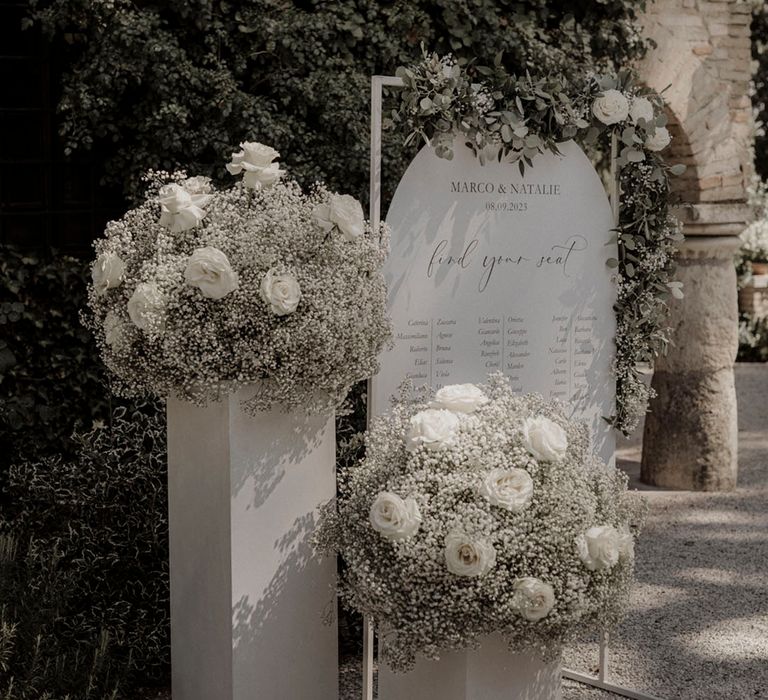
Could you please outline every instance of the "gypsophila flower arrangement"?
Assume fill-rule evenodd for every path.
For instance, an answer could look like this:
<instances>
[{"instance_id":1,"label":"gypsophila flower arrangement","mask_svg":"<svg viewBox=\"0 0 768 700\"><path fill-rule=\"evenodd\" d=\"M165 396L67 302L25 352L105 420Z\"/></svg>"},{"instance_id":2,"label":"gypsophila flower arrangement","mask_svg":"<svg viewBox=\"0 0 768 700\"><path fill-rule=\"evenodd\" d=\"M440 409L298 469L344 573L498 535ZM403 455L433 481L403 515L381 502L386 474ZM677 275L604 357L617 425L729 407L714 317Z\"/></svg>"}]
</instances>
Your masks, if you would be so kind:
<instances>
[{"instance_id":1,"label":"gypsophila flower arrangement","mask_svg":"<svg viewBox=\"0 0 768 700\"><path fill-rule=\"evenodd\" d=\"M587 74L570 80L561 75L519 76L507 73L499 54L493 66L482 66L424 52L421 62L396 70L404 85L398 92L399 103L388 122L405 130L405 143L429 142L438 157L451 159L457 134L483 163L489 156L517 164L523 174L535 165L534 157L543 152L559 153L558 144L573 139L588 147L598 143L605 153L615 144L620 184L619 220L616 232L618 255L605 260L617 273L617 349L614 370L617 386L617 403L612 425L629 435L645 412L652 391L643 380L639 367L665 353L671 332L667 322L669 300L683 298L682 282L675 280L674 252L682 239L681 226L670 211L670 176L682 174L684 166L666 164L662 153L671 142L662 97L638 84L629 70L616 75Z\"/></svg>"},{"instance_id":2,"label":"gypsophila flower arrangement","mask_svg":"<svg viewBox=\"0 0 768 700\"><path fill-rule=\"evenodd\" d=\"M286 180L275 159L280 155L267 145L246 142L232 157L227 169L237 179L231 189L215 190L207 178L164 173L152 173L146 201L107 227L105 239L97 241L86 323L94 332L118 393L131 396L148 392L165 398L173 392L196 403L215 399L257 381L261 387L246 407L260 411L277 405L323 411L341 401L351 384L376 372L378 355L391 333L385 309L385 283L379 271L388 249L386 229L371 231L358 200L317 187L306 195L294 181Z\"/></svg>"},{"instance_id":3,"label":"gypsophila flower arrangement","mask_svg":"<svg viewBox=\"0 0 768 700\"><path fill-rule=\"evenodd\" d=\"M389 414L375 419L368 434L366 458L342 477L339 498L325 509L316 540L325 551L339 554L346 563L340 581L340 597L356 611L374 617L382 632L380 646L384 659L396 670L408 670L419 655L435 659L444 650L473 646L492 633L502 633L514 651L531 650L546 656L556 655L564 642L592 627L607 628L618 622L626 602L633 572L634 540L642 519L643 504L628 493L626 475L602 463L592 452L587 427L566 418L566 407L536 395L516 396L504 375L494 374L485 386L461 385L442 387L430 401L408 400L406 391Z\"/></svg>"}]
</instances>

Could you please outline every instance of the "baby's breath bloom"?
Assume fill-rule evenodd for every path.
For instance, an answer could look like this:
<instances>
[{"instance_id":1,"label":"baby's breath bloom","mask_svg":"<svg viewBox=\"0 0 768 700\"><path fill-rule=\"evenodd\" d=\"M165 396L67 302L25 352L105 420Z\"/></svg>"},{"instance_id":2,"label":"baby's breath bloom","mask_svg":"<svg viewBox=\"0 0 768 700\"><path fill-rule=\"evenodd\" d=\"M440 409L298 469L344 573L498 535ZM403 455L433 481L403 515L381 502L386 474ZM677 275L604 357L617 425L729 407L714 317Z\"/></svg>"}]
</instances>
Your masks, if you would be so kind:
<instances>
[{"instance_id":1,"label":"baby's breath bloom","mask_svg":"<svg viewBox=\"0 0 768 700\"><path fill-rule=\"evenodd\" d=\"M380 648L383 660L398 671L410 669L418 656L436 658L445 650L468 648L487 635L500 633L515 651L533 648L554 657L565 643L587 631L616 625L626 605L633 567L632 547L641 509L628 493L626 475L602 463L593 453L587 427L567 418L569 408L536 395L517 396L506 378L497 373L478 388L488 400L471 415L430 408L430 400L400 398L390 413L376 417L367 435L365 459L339 474L340 496L324 509L315 543L324 551L339 554L345 562L339 584L341 599L361 614L371 616L390 633ZM532 416L549 420L565 431L568 448L556 465L535 461L524 442L522 426ZM619 536L618 560L612 568L598 571L583 565L575 540L596 525L611 525ZM403 435L409 431L413 419L430 411L452 417L448 448L403 450Z\"/></svg>"},{"instance_id":2,"label":"baby's breath bloom","mask_svg":"<svg viewBox=\"0 0 768 700\"><path fill-rule=\"evenodd\" d=\"M329 236L310 221L312 211L320 205L328 205L337 194L318 185L307 194L293 181L280 179L256 191L241 181L226 190L215 190L207 177L187 177L186 173L154 172L147 179L151 186L145 202L108 224L105 237L95 243L96 258L94 282L89 291L90 313L85 321L93 331L117 393L131 397L149 392L165 398L172 394L199 403L220 399L224 394L258 382L260 389L243 406L252 413L277 406L314 412L329 410L342 401L352 384L377 372L378 354L391 336L386 312L386 289L381 271L388 244L386 226L373 232L365 221L363 234L348 242L341 236ZM271 169L276 153L267 146L244 144L239 170L251 174L247 166ZM186 220L194 226L180 233L171 230L176 219ZM158 210L170 217L158 222ZM205 202L205 215L194 211Z\"/></svg>"}]
</instances>

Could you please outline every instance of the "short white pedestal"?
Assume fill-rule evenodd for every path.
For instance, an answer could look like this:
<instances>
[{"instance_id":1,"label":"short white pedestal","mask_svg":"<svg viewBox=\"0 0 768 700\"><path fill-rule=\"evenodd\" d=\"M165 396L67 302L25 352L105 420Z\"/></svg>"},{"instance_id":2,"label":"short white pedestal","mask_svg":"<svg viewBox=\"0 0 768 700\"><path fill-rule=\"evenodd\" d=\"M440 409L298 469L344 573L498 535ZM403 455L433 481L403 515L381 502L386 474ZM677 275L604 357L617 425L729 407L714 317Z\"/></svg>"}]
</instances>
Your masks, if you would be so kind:
<instances>
[{"instance_id":1,"label":"short white pedestal","mask_svg":"<svg viewBox=\"0 0 768 700\"><path fill-rule=\"evenodd\" d=\"M395 674L383 664L379 667L379 700L561 700L561 670L559 662L545 664L538 657L528 654L515 654L510 652L505 642L499 636L492 636L484 640L480 649L445 653L439 661L419 660L414 670L406 674Z\"/></svg>"},{"instance_id":2,"label":"short white pedestal","mask_svg":"<svg viewBox=\"0 0 768 700\"><path fill-rule=\"evenodd\" d=\"M335 620L335 559L316 557L310 543L318 505L335 495L335 436L333 415L311 416L274 410L251 418L240 406L245 390L204 408L173 399L168 402L169 510L170 540L172 677L173 700L337 700L337 626L323 624L330 612Z\"/></svg>"}]
</instances>

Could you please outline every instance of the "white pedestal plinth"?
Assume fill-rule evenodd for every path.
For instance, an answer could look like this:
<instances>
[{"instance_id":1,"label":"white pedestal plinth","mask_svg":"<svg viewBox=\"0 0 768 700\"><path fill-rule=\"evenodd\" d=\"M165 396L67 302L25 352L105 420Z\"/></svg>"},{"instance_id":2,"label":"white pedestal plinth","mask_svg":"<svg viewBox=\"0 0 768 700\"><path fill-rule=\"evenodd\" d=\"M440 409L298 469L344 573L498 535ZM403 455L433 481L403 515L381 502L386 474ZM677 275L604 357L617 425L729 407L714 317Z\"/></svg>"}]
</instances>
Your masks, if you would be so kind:
<instances>
[{"instance_id":1,"label":"white pedestal plinth","mask_svg":"<svg viewBox=\"0 0 768 700\"><path fill-rule=\"evenodd\" d=\"M335 495L335 436L333 415L313 416L273 411L250 417L240 406L245 390L204 408L173 399L168 402L169 512L170 542L172 677L174 700L337 700L337 627L324 624L324 616L335 611L336 560L316 557L309 541L315 524L316 506Z\"/></svg>"},{"instance_id":2,"label":"white pedestal plinth","mask_svg":"<svg viewBox=\"0 0 768 700\"><path fill-rule=\"evenodd\" d=\"M406 674L395 674L383 664L378 669L379 700L561 700L561 670L559 662L546 664L537 657L530 654L515 654L510 652L505 642L498 636L491 636L484 640L480 649L446 653L437 661L419 659L413 671Z\"/></svg>"}]
</instances>

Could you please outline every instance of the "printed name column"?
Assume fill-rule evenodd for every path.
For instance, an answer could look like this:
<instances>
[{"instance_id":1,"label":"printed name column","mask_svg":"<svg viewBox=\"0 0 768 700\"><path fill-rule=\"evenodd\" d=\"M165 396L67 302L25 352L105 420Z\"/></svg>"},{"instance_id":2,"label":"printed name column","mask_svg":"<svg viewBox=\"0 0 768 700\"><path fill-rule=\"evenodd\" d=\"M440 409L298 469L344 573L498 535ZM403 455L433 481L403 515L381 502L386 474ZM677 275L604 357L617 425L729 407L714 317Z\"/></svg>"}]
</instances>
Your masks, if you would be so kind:
<instances>
[{"instance_id":1,"label":"printed name column","mask_svg":"<svg viewBox=\"0 0 768 700\"><path fill-rule=\"evenodd\" d=\"M445 385L453 383L452 378L452 370L455 361L453 355L457 323L455 319L444 317L439 317L433 320L433 353L432 384L436 390Z\"/></svg>"},{"instance_id":2,"label":"printed name column","mask_svg":"<svg viewBox=\"0 0 768 700\"><path fill-rule=\"evenodd\" d=\"M431 324L430 319L423 318L419 319L409 319L407 331L397 332L396 341L403 341L408 347L411 360L406 374L407 378L413 380L416 384L430 380L430 369L432 349L431 336Z\"/></svg>"}]
</instances>

